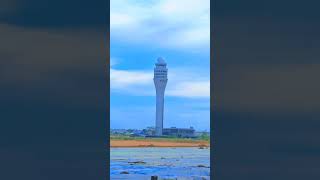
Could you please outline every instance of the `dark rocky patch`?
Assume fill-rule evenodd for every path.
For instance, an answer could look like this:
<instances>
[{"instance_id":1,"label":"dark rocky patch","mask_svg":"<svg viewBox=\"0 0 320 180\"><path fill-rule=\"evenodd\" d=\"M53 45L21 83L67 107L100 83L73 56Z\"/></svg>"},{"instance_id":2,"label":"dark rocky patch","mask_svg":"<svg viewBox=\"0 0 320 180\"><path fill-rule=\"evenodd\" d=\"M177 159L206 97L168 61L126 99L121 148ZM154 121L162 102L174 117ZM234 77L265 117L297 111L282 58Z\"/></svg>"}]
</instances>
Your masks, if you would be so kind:
<instances>
[{"instance_id":1,"label":"dark rocky patch","mask_svg":"<svg viewBox=\"0 0 320 180\"><path fill-rule=\"evenodd\" d=\"M127 163L134 164L146 164L146 162L142 161L131 161L133 162L129 162Z\"/></svg>"}]
</instances>

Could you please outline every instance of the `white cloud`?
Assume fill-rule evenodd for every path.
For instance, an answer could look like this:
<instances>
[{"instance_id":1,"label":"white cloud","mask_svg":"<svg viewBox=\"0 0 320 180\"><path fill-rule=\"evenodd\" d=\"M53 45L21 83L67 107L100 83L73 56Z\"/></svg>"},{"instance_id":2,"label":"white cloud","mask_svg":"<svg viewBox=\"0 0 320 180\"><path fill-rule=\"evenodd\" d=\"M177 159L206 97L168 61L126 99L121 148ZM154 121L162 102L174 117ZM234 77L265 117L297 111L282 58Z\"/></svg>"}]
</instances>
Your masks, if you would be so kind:
<instances>
[{"instance_id":1,"label":"white cloud","mask_svg":"<svg viewBox=\"0 0 320 180\"><path fill-rule=\"evenodd\" d=\"M110 58L110 66L112 69L115 65L119 64L120 60L117 58L112 58L114 57Z\"/></svg>"},{"instance_id":2,"label":"white cloud","mask_svg":"<svg viewBox=\"0 0 320 180\"><path fill-rule=\"evenodd\" d=\"M110 22L111 27L116 28L117 28L117 26L128 25L126 26L131 25L134 23L134 19L128 15L119 13L112 13L110 16L111 21Z\"/></svg>"},{"instance_id":3,"label":"white cloud","mask_svg":"<svg viewBox=\"0 0 320 180\"><path fill-rule=\"evenodd\" d=\"M151 73L140 71L131 71L121 70L111 69L110 72L110 74L111 88L118 89L124 88L128 88L131 86L136 86L150 84L148 83L153 82L152 79L153 78Z\"/></svg>"},{"instance_id":4,"label":"white cloud","mask_svg":"<svg viewBox=\"0 0 320 180\"><path fill-rule=\"evenodd\" d=\"M210 42L210 0L173 0L151 1L144 2L137 0L111 0L110 20L111 30L111 39L114 40L124 41L128 43L142 43L165 48L188 49L194 49L209 48Z\"/></svg>"},{"instance_id":5,"label":"white cloud","mask_svg":"<svg viewBox=\"0 0 320 180\"><path fill-rule=\"evenodd\" d=\"M183 97L192 98L206 98L210 97L210 81L206 75L201 75L201 73L192 72L187 70L179 69L171 69L169 73L170 73L170 77L167 84L166 93L167 96ZM153 81L153 72L149 71L140 71L118 70L114 68L110 70L111 92L119 92L132 95L151 96L155 95L155 91Z\"/></svg>"},{"instance_id":6,"label":"white cloud","mask_svg":"<svg viewBox=\"0 0 320 180\"><path fill-rule=\"evenodd\" d=\"M170 96L193 97L192 98L210 97L210 81L193 81L189 82L180 82L173 86L167 90L166 94Z\"/></svg>"}]
</instances>

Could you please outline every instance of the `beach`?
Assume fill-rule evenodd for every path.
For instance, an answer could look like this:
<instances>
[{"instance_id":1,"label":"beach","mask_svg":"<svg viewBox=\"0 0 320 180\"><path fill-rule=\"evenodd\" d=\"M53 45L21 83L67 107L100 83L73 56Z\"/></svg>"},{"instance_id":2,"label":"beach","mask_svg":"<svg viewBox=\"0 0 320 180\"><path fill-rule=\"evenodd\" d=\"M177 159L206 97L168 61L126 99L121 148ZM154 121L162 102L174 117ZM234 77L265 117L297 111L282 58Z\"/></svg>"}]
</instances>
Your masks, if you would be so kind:
<instances>
[{"instance_id":1,"label":"beach","mask_svg":"<svg viewBox=\"0 0 320 180\"><path fill-rule=\"evenodd\" d=\"M152 176L157 176L161 179L195 180L197 179L206 180L210 180L210 148L205 148L201 149L198 147L169 147L165 148L157 147L146 147L126 148L123 147L119 148L110 148L110 178L114 180L130 180L134 179L145 180L150 180Z\"/></svg>"},{"instance_id":2,"label":"beach","mask_svg":"<svg viewBox=\"0 0 320 180\"><path fill-rule=\"evenodd\" d=\"M187 140L181 141L177 140L173 140L167 139L169 140L157 139L137 139L127 140L115 139L111 139L110 144L111 147L113 148L117 148L124 147L122 148L139 147L208 147L210 146L209 141L199 140Z\"/></svg>"}]
</instances>

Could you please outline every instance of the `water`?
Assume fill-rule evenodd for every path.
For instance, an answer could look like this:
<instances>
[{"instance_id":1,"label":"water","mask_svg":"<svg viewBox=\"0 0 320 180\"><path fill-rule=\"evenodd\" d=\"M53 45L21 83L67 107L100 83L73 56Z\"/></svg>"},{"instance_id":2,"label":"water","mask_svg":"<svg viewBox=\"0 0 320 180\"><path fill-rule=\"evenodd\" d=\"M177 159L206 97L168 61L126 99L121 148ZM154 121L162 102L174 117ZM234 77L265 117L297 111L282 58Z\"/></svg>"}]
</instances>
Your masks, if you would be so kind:
<instances>
[{"instance_id":1,"label":"water","mask_svg":"<svg viewBox=\"0 0 320 180\"><path fill-rule=\"evenodd\" d=\"M127 180L125 179L136 180L150 180L151 175L156 175L162 178L166 178L195 179L202 178L209 179L210 173L210 149L188 148L163 148L151 147L149 148L111 148L110 161L110 175L112 180L120 179ZM130 174L120 174L125 171Z\"/></svg>"}]
</instances>

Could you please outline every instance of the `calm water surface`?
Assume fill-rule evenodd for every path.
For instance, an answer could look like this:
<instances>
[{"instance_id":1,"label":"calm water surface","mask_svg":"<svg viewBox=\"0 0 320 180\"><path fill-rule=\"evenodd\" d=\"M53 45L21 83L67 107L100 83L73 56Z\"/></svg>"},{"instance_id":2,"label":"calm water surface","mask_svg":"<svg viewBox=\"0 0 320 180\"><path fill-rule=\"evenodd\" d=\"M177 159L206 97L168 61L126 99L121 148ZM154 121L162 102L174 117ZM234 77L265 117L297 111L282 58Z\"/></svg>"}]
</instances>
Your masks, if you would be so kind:
<instances>
[{"instance_id":1,"label":"calm water surface","mask_svg":"<svg viewBox=\"0 0 320 180\"><path fill-rule=\"evenodd\" d=\"M148 148L111 148L110 161L110 174L112 180L120 179L141 180L150 180L150 176L156 175L162 178L200 179L202 178L209 179L210 171L210 149L188 148L163 148L152 147ZM130 174L120 174L125 172Z\"/></svg>"}]
</instances>

